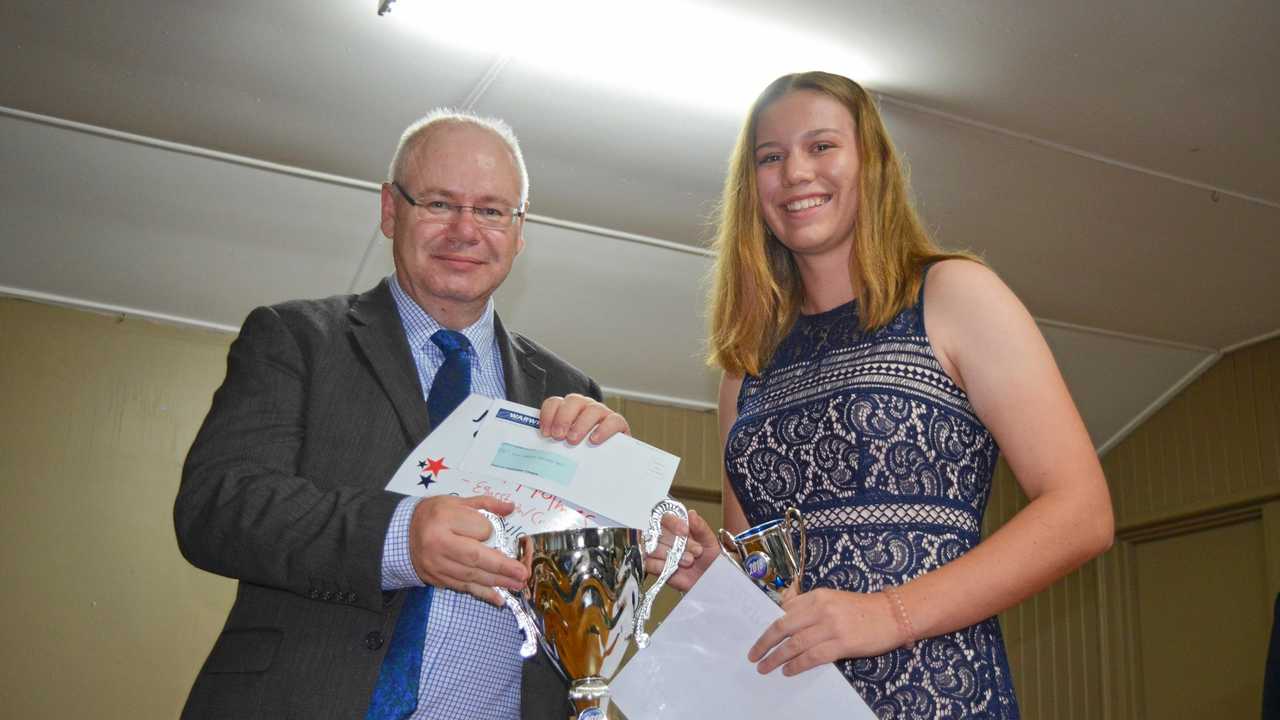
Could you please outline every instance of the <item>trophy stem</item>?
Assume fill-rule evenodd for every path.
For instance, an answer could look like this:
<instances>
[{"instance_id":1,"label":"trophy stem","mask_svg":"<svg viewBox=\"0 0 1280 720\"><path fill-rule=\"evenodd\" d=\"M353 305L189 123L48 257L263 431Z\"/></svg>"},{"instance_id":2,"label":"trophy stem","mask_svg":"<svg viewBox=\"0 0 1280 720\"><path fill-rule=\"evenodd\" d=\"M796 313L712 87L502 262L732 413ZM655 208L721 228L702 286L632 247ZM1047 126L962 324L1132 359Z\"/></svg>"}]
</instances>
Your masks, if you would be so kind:
<instances>
[{"instance_id":1,"label":"trophy stem","mask_svg":"<svg viewBox=\"0 0 1280 720\"><path fill-rule=\"evenodd\" d=\"M575 714L572 720L604 720L609 703L607 681L602 676L590 676L573 682L569 690L569 697L575 707Z\"/></svg>"}]
</instances>

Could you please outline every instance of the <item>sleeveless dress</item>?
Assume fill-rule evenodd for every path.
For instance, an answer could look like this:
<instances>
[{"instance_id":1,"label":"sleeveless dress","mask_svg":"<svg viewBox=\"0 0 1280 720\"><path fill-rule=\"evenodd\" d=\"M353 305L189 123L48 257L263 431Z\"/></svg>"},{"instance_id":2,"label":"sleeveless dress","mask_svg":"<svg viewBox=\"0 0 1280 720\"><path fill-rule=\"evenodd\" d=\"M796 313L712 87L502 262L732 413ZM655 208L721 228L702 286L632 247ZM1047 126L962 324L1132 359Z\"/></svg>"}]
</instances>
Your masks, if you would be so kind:
<instances>
[{"instance_id":1,"label":"sleeveless dress","mask_svg":"<svg viewBox=\"0 0 1280 720\"><path fill-rule=\"evenodd\" d=\"M932 351L923 324L923 283L920 299L885 326L866 334L859 329L856 301L820 314L800 317L760 376L746 376L737 401L738 416L727 437L725 459L728 478L750 526L781 517L790 505L801 509L807 524L807 554L804 590L821 587L868 593L904 583L962 555L977 544L999 450L994 439L974 413L965 393L948 378ZM836 661L838 668L879 718L1019 718L1001 632L995 617L968 628L917 642L912 651L900 648L881 656Z\"/></svg>"}]
</instances>

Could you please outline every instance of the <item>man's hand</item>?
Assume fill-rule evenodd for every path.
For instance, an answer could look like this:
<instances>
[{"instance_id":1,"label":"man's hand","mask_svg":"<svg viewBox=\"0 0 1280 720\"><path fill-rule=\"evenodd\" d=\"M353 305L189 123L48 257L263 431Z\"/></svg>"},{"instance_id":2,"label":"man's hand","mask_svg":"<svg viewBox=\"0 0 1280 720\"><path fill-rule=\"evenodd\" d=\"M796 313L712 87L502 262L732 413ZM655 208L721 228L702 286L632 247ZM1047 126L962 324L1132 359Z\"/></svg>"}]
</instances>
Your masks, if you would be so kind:
<instances>
[{"instance_id":1,"label":"man's hand","mask_svg":"<svg viewBox=\"0 0 1280 720\"><path fill-rule=\"evenodd\" d=\"M489 521L477 511L486 510L503 517L514 510L513 503L486 496L463 498L450 496L437 496L424 499L416 507L410 521L409 536L410 557L417 575L427 584L467 593L496 606L504 606L494 587L499 586L514 590L522 589L529 576L529 571L520 563L483 543L493 531Z\"/></svg>"},{"instance_id":2,"label":"man's hand","mask_svg":"<svg viewBox=\"0 0 1280 720\"><path fill-rule=\"evenodd\" d=\"M540 432L543 437L564 440L573 446L589 436L590 442L598 445L619 432L629 434L629 426L625 418L599 402L581 394L570 394L564 397L553 396L546 399L540 408Z\"/></svg>"},{"instance_id":3,"label":"man's hand","mask_svg":"<svg viewBox=\"0 0 1280 720\"><path fill-rule=\"evenodd\" d=\"M667 581L667 585L683 593L691 588L714 560L719 550L718 540L706 521L694 510L690 508L688 525L673 515L664 516L662 522L663 531L655 552L646 556L645 567L647 573L657 576L662 572L668 554L676 536L685 536L689 538L677 570Z\"/></svg>"}]
</instances>

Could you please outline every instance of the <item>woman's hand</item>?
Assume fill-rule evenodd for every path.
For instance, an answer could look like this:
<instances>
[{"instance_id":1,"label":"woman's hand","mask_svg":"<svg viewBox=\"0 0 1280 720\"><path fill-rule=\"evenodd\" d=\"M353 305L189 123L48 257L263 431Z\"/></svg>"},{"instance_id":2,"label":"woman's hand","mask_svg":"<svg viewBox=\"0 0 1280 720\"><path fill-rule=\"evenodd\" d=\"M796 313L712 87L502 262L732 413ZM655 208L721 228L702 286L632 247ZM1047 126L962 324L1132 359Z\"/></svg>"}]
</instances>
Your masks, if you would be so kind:
<instances>
[{"instance_id":1,"label":"woman's hand","mask_svg":"<svg viewBox=\"0 0 1280 720\"><path fill-rule=\"evenodd\" d=\"M889 599L882 593L857 593L820 588L804 593L791 596L783 602L784 615L769 626L749 651L747 659L758 664L757 671L764 675L783 665L783 675L792 676L820 665L844 658L870 657L883 654L904 644L907 639L898 625Z\"/></svg>"},{"instance_id":2,"label":"woman's hand","mask_svg":"<svg viewBox=\"0 0 1280 720\"><path fill-rule=\"evenodd\" d=\"M656 552L646 555L645 568L647 573L656 576L660 574L676 536L685 536L689 538L677 571L667 580L667 585L681 592L689 590L697 581L714 560L718 551L718 542L714 533L704 519L695 510L689 509L689 524L685 523L673 515L665 515L662 522L663 530Z\"/></svg>"}]
</instances>

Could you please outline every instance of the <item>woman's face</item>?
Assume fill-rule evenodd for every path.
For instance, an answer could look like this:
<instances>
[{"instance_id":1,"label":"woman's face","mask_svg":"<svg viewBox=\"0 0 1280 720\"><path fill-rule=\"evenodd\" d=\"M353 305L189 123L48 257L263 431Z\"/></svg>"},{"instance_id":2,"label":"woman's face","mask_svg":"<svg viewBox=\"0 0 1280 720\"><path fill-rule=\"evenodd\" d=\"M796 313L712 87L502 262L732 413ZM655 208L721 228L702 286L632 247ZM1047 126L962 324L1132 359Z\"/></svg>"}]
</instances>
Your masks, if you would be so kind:
<instances>
[{"instance_id":1,"label":"woman's face","mask_svg":"<svg viewBox=\"0 0 1280 720\"><path fill-rule=\"evenodd\" d=\"M854 122L848 110L838 101L825 94L808 90L796 90L785 95L762 110L757 122L755 156L758 195L764 219L777 238L800 260L828 256L847 263L858 206L858 179L859 163Z\"/></svg>"}]
</instances>

